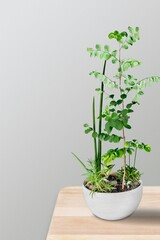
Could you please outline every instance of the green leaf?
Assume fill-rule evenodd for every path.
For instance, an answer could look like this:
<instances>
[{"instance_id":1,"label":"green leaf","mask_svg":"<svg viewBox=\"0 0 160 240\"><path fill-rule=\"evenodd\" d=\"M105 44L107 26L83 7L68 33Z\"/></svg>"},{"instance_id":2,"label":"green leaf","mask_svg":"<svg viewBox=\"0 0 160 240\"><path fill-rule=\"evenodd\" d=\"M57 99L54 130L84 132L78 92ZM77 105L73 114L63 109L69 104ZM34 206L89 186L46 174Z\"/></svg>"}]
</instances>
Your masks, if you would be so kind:
<instances>
[{"instance_id":1,"label":"green leaf","mask_svg":"<svg viewBox=\"0 0 160 240\"><path fill-rule=\"evenodd\" d=\"M100 88L96 88L95 91L97 91L98 94L104 93L103 92Z\"/></svg>"},{"instance_id":2,"label":"green leaf","mask_svg":"<svg viewBox=\"0 0 160 240\"><path fill-rule=\"evenodd\" d=\"M116 101L112 100L110 103L110 106L116 106L117 105Z\"/></svg>"},{"instance_id":3,"label":"green leaf","mask_svg":"<svg viewBox=\"0 0 160 240\"><path fill-rule=\"evenodd\" d=\"M90 54L93 50L92 48L87 48L87 50Z\"/></svg>"},{"instance_id":4,"label":"green leaf","mask_svg":"<svg viewBox=\"0 0 160 240\"><path fill-rule=\"evenodd\" d=\"M134 60L130 61L130 64L132 68L140 65L141 63L141 62L137 60Z\"/></svg>"},{"instance_id":5,"label":"green leaf","mask_svg":"<svg viewBox=\"0 0 160 240\"><path fill-rule=\"evenodd\" d=\"M93 129L90 127L85 130L85 134L86 134L90 133Z\"/></svg>"},{"instance_id":6,"label":"green leaf","mask_svg":"<svg viewBox=\"0 0 160 240\"><path fill-rule=\"evenodd\" d=\"M113 99L114 98L114 94L112 94L108 96L110 97L108 98L112 98Z\"/></svg>"},{"instance_id":7,"label":"green leaf","mask_svg":"<svg viewBox=\"0 0 160 240\"><path fill-rule=\"evenodd\" d=\"M119 33L118 29L117 31L116 29L114 32L115 35L118 35Z\"/></svg>"},{"instance_id":8,"label":"green leaf","mask_svg":"<svg viewBox=\"0 0 160 240\"><path fill-rule=\"evenodd\" d=\"M129 155L132 155L132 151L130 147L129 149L128 147L127 152Z\"/></svg>"},{"instance_id":9,"label":"green leaf","mask_svg":"<svg viewBox=\"0 0 160 240\"><path fill-rule=\"evenodd\" d=\"M130 113L135 112L131 109L128 109L128 113Z\"/></svg>"},{"instance_id":10,"label":"green leaf","mask_svg":"<svg viewBox=\"0 0 160 240\"><path fill-rule=\"evenodd\" d=\"M113 128L108 121L105 125L105 130L109 135L111 133Z\"/></svg>"},{"instance_id":11,"label":"green leaf","mask_svg":"<svg viewBox=\"0 0 160 240\"><path fill-rule=\"evenodd\" d=\"M138 144L138 148L140 149L144 149L144 145L142 144Z\"/></svg>"},{"instance_id":12,"label":"green leaf","mask_svg":"<svg viewBox=\"0 0 160 240\"><path fill-rule=\"evenodd\" d=\"M102 45L96 44L95 48L100 51L101 50L101 46Z\"/></svg>"},{"instance_id":13,"label":"green leaf","mask_svg":"<svg viewBox=\"0 0 160 240\"><path fill-rule=\"evenodd\" d=\"M143 91L139 91L138 94L139 95L143 95L145 93Z\"/></svg>"},{"instance_id":14,"label":"green leaf","mask_svg":"<svg viewBox=\"0 0 160 240\"><path fill-rule=\"evenodd\" d=\"M125 124L125 128L130 129L131 129L131 126L127 124L126 126Z\"/></svg>"},{"instance_id":15,"label":"green leaf","mask_svg":"<svg viewBox=\"0 0 160 240\"><path fill-rule=\"evenodd\" d=\"M131 39L127 39L126 41L128 44L132 46L133 44L133 43Z\"/></svg>"},{"instance_id":16,"label":"green leaf","mask_svg":"<svg viewBox=\"0 0 160 240\"><path fill-rule=\"evenodd\" d=\"M132 81L130 82L129 83L130 86L134 86L135 84L136 83Z\"/></svg>"},{"instance_id":17,"label":"green leaf","mask_svg":"<svg viewBox=\"0 0 160 240\"><path fill-rule=\"evenodd\" d=\"M102 74L96 71L92 71L89 75L93 76L98 79L105 84L108 88L113 89L114 88L118 88L118 86L116 82L115 81L111 81L109 78Z\"/></svg>"},{"instance_id":18,"label":"green leaf","mask_svg":"<svg viewBox=\"0 0 160 240\"><path fill-rule=\"evenodd\" d=\"M71 154L77 159L87 172L90 172L90 168L89 170L82 161L73 153Z\"/></svg>"},{"instance_id":19,"label":"green leaf","mask_svg":"<svg viewBox=\"0 0 160 240\"><path fill-rule=\"evenodd\" d=\"M132 107L132 103L130 103L126 105L126 109L127 107L128 109Z\"/></svg>"},{"instance_id":20,"label":"green leaf","mask_svg":"<svg viewBox=\"0 0 160 240\"><path fill-rule=\"evenodd\" d=\"M115 38L115 34L111 32L110 34L109 32L108 38L111 39Z\"/></svg>"},{"instance_id":21,"label":"green leaf","mask_svg":"<svg viewBox=\"0 0 160 240\"><path fill-rule=\"evenodd\" d=\"M127 62L123 64L123 71L127 71L130 67L130 63Z\"/></svg>"},{"instance_id":22,"label":"green leaf","mask_svg":"<svg viewBox=\"0 0 160 240\"><path fill-rule=\"evenodd\" d=\"M102 133L97 137L102 141L108 141L110 137L108 134Z\"/></svg>"},{"instance_id":23,"label":"green leaf","mask_svg":"<svg viewBox=\"0 0 160 240\"><path fill-rule=\"evenodd\" d=\"M108 152L102 156L102 159L105 165L107 165L111 164L116 157L116 154L114 150L113 149L109 149L111 150L108 150Z\"/></svg>"},{"instance_id":24,"label":"green leaf","mask_svg":"<svg viewBox=\"0 0 160 240\"><path fill-rule=\"evenodd\" d=\"M115 50L112 52L112 56L115 57L116 57L118 52L119 51Z\"/></svg>"},{"instance_id":25,"label":"green leaf","mask_svg":"<svg viewBox=\"0 0 160 240\"><path fill-rule=\"evenodd\" d=\"M126 148L129 148L131 145L132 144L128 141L127 140L124 144L125 149Z\"/></svg>"},{"instance_id":26,"label":"green leaf","mask_svg":"<svg viewBox=\"0 0 160 240\"><path fill-rule=\"evenodd\" d=\"M104 54L104 59L109 60L111 58L111 54L107 53Z\"/></svg>"},{"instance_id":27,"label":"green leaf","mask_svg":"<svg viewBox=\"0 0 160 240\"><path fill-rule=\"evenodd\" d=\"M128 44L127 46L126 44L121 47L124 49L128 49Z\"/></svg>"},{"instance_id":28,"label":"green leaf","mask_svg":"<svg viewBox=\"0 0 160 240\"><path fill-rule=\"evenodd\" d=\"M112 58L112 63L115 64L118 60L116 58Z\"/></svg>"},{"instance_id":29,"label":"green leaf","mask_svg":"<svg viewBox=\"0 0 160 240\"><path fill-rule=\"evenodd\" d=\"M118 42L121 42L122 37L121 34L117 34L116 38Z\"/></svg>"},{"instance_id":30,"label":"green leaf","mask_svg":"<svg viewBox=\"0 0 160 240\"><path fill-rule=\"evenodd\" d=\"M105 52L102 52L100 55L100 59L104 59L105 57Z\"/></svg>"},{"instance_id":31,"label":"green leaf","mask_svg":"<svg viewBox=\"0 0 160 240\"><path fill-rule=\"evenodd\" d=\"M115 110L115 108L110 108L109 110L110 112L114 112Z\"/></svg>"},{"instance_id":32,"label":"green leaf","mask_svg":"<svg viewBox=\"0 0 160 240\"><path fill-rule=\"evenodd\" d=\"M139 27L136 27L135 30L137 32L139 32Z\"/></svg>"},{"instance_id":33,"label":"green leaf","mask_svg":"<svg viewBox=\"0 0 160 240\"><path fill-rule=\"evenodd\" d=\"M107 134L104 134L103 140L106 141L108 141L110 138L111 137Z\"/></svg>"},{"instance_id":34,"label":"green leaf","mask_svg":"<svg viewBox=\"0 0 160 240\"><path fill-rule=\"evenodd\" d=\"M143 79L136 83L134 87L133 86L134 89L139 91L140 90L141 91L147 87L151 86L151 85L160 81L160 76L151 76L153 77L148 77L144 79Z\"/></svg>"},{"instance_id":35,"label":"green leaf","mask_svg":"<svg viewBox=\"0 0 160 240\"><path fill-rule=\"evenodd\" d=\"M111 120L111 126L118 130L122 130L123 128L123 124L120 120L116 119L118 120Z\"/></svg>"},{"instance_id":36,"label":"green leaf","mask_svg":"<svg viewBox=\"0 0 160 240\"><path fill-rule=\"evenodd\" d=\"M121 94L120 98L121 97L123 99L124 99L128 96L125 94Z\"/></svg>"},{"instance_id":37,"label":"green leaf","mask_svg":"<svg viewBox=\"0 0 160 240\"><path fill-rule=\"evenodd\" d=\"M144 146L145 151L150 152L151 152L151 148L148 144Z\"/></svg>"},{"instance_id":38,"label":"green leaf","mask_svg":"<svg viewBox=\"0 0 160 240\"><path fill-rule=\"evenodd\" d=\"M123 109L121 112L121 113L123 116L127 114L128 113L128 109Z\"/></svg>"},{"instance_id":39,"label":"green leaf","mask_svg":"<svg viewBox=\"0 0 160 240\"><path fill-rule=\"evenodd\" d=\"M134 33L134 29L133 28L129 26L128 29L131 34Z\"/></svg>"},{"instance_id":40,"label":"green leaf","mask_svg":"<svg viewBox=\"0 0 160 240\"><path fill-rule=\"evenodd\" d=\"M115 112L114 111L111 115L111 119L117 119L118 117L117 113Z\"/></svg>"},{"instance_id":41,"label":"green leaf","mask_svg":"<svg viewBox=\"0 0 160 240\"><path fill-rule=\"evenodd\" d=\"M123 37L127 37L128 36L127 32L121 32L121 36Z\"/></svg>"},{"instance_id":42,"label":"green leaf","mask_svg":"<svg viewBox=\"0 0 160 240\"><path fill-rule=\"evenodd\" d=\"M122 157L125 153L126 152L124 148L120 149L119 149L116 151L117 155L118 158L122 158Z\"/></svg>"},{"instance_id":43,"label":"green leaf","mask_svg":"<svg viewBox=\"0 0 160 240\"><path fill-rule=\"evenodd\" d=\"M130 39L134 42L136 42L136 39L133 34L131 37L130 35Z\"/></svg>"},{"instance_id":44,"label":"green leaf","mask_svg":"<svg viewBox=\"0 0 160 240\"><path fill-rule=\"evenodd\" d=\"M93 138L96 138L98 134L96 133L98 132L93 132L92 135Z\"/></svg>"},{"instance_id":45,"label":"green leaf","mask_svg":"<svg viewBox=\"0 0 160 240\"><path fill-rule=\"evenodd\" d=\"M102 133L97 137L102 141L108 141L110 137L108 134Z\"/></svg>"},{"instance_id":46,"label":"green leaf","mask_svg":"<svg viewBox=\"0 0 160 240\"><path fill-rule=\"evenodd\" d=\"M122 99L118 99L120 100L117 100L117 104L119 105L122 104L123 100Z\"/></svg>"},{"instance_id":47,"label":"green leaf","mask_svg":"<svg viewBox=\"0 0 160 240\"><path fill-rule=\"evenodd\" d=\"M118 143L121 139L121 137L114 134L113 133L110 137L109 142L111 142Z\"/></svg>"},{"instance_id":48,"label":"green leaf","mask_svg":"<svg viewBox=\"0 0 160 240\"><path fill-rule=\"evenodd\" d=\"M127 60L123 60L121 66L122 70L125 71L126 71L130 68L132 68L140 65L142 63L140 61L133 59L125 59Z\"/></svg>"},{"instance_id":49,"label":"green leaf","mask_svg":"<svg viewBox=\"0 0 160 240\"><path fill-rule=\"evenodd\" d=\"M104 47L104 51L105 49L108 53L110 50L110 49L109 45L105 45Z\"/></svg>"},{"instance_id":50,"label":"green leaf","mask_svg":"<svg viewBox=\"0 0 160 240\"><path fill-rule=\"evenodd\" d=\"M137 146L138 145L134 142L131 143L132 147L136 148Z\"/></svg>"},{"instance_id":51,"label":"green leaf","mask_svg":"<svg viewBox=\"0 0 160 240\"><path fill-rule=\"evenodd\" d=\"M83 126L86 128L86 127L90 127L89 126L86 122Z\"/></svg>"}]
</instances>

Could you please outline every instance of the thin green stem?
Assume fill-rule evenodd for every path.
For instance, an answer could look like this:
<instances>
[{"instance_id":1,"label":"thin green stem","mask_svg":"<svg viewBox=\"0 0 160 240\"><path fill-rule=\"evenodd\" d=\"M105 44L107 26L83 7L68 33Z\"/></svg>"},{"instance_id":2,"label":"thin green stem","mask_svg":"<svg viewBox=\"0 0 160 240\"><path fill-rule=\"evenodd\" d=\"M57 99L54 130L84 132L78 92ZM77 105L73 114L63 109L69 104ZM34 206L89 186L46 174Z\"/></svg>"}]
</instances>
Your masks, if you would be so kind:
<instances>
[{"instance_id":1,"label":"thin green stem","mask_svg":"<svg viewBox=\"0 0 160 240\"><path fill-rule=\"evenodd\" d=\"M95 99L93 96L93 106L92 104L93 108L92 110L93 112L93 132L95 133L96 132L96 128L95 113ZM98 168L97 157L97 141L95 136L94 138L94 148L95 160L96 170Z\"/></svg>"},{"instance_id":2,"label":"thin green stem","mask_svg":"<svg viewBox=\"0 0 160 240\"><path fill-rule=\"evenodd\" d=\"M129 155L129 168L130 166L130 153Z\"/></svg>"},{"instance_id":3,"label":"thin green stem","mask_svg":"<svg viewBox=\"0 0 160 240\"><path fill-rule=\"evenodd\" d=\"M137 147L135 150L134 163L134 168L136 164L137 151Z\"/></svg>"},{"instance_id":4,"label":"thin green stem","mask_svg":"<svg viewBox=\"0 0 160 240\"><path fill-rule=\"evenodd\" d=\"M104 84L105 83L101 82L101 90L100 99L99 114L99 122L98 135L100 136L102 129L102 119L101 115L102 117L103 105L103 98ZM98 139L98 151L97 166L97 171L100 171L101 169L101 164L102 148L102 143L100 139ZM105 75L106 65L106 59L104 62L103 71L103 75Z\"/></svg>"},{"instance_id":5,"label":"thin green stem","mask_svg":"<svg viewBox=\"0 0 160 240\"><path fill-rule=\"evenodd\" d=\"M122 190L124 190L125 184L126 169L126 155L124 152L124 171L122 183ZM122 94L121 88L122 80L122 71L120 71L119 74L119 83L120 93ZM121 67L121 47L119 43L119 67ZM124 126L122 131L123 137L123 139L124 145L126 140ZM122 110L124 110L124 101L123 99L122 106Z\"/></svg>"}]
</instances>

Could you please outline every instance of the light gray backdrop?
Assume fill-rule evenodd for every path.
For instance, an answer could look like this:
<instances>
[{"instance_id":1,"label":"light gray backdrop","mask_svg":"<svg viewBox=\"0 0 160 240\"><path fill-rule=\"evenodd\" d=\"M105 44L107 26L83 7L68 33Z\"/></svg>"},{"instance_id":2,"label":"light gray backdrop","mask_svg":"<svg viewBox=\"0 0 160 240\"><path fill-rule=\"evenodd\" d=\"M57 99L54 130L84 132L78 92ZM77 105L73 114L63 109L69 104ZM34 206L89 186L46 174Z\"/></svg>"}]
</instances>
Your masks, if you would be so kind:
<instances>
[{"instance_id":1,"label":"light gray backdrop","mask_svg":"<svg viewBox=\"0 0 160 240\"><path fill-rule=\"evenodd\" d=\"M71 0L23 0L7 1L0 1L0 240L45 240L58 191L62 187L72 185L80 185L82 180L81 175L83 171L81 167L71 155L71 151L76 152L84 161L92 156L92 143L89 137L83 134L83 123L91 121L91 101L94 88L99 85L97 81L89 77L88 73L93 69L102 70L101 62L97 60L91 60L86 51L86 47L92 47L97 43L108 43L107 34L114 29L124 30L129 26L139 26L141 30L141 40L132 48L128 52L126 56L130 56L142 60L143 64L141 68L134 69L137 76L141 78L152 75L160 75L160 36L159 19L160 0L136 0L132 1L124 0L83 0L79 1ZM160 165L160 140L159 136L160 130L160 110L159 106L160 86L158 84L146 90L146 93L141 100L141 104L132 119L133 127L132 135L152 145L152 152L148 154L144 153L139 155L138 165L143 173L144 185L160 185L160 177L159 173Z\"/></svg>"}]
</instances>

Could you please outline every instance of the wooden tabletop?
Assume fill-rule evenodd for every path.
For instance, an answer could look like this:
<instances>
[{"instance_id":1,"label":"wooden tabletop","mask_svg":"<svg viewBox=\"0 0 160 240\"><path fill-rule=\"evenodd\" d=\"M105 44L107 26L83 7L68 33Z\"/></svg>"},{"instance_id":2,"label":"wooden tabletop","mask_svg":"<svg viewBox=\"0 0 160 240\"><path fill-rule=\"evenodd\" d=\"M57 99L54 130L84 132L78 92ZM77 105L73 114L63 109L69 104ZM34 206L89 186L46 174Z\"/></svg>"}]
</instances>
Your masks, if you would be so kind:
<instances>
[{"instance_id":1,"label":"wooden tabletop","mask_svg":"<svg viewBox=\"0 0 160 240\"><path fill-rule=\"evenodd\" d=\"M103 220L92 215L85 203L81 187L66 187L60 191L55 208L49 231L47 238L47 240L160 240L160 187L144 187L143 195L142 200L139 207L135 213L131 216L125 219L121 220L113 221L109 221Z\"/></svg>"}]
</instances>

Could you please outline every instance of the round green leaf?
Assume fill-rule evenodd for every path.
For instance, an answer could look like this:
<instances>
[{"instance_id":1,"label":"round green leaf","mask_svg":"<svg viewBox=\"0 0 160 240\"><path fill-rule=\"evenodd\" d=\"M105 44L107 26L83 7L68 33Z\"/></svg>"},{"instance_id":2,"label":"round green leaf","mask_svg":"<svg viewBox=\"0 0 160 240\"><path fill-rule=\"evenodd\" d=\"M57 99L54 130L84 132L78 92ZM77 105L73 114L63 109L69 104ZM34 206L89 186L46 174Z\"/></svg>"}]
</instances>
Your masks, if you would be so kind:
<instances>
[{"instance_id":1,"label":"round green leaf","mask_svg":"<svg viewBox=\"0 0 160 240\"><path fill-rule=\"evenodd\" d=\"M121 97L123 99L124 99L128 96L125 94L121 94L120 98Z\"/></svg>"},{"instance_id":2,"label":"round green leaf","mask_svg":"<svg viewBox=\"0 0 160 240\"><path fill-rule=\"evenodd\" d=\"M92 135L93 138L96 138L97 136L97 132L93 132Z\"/></svg>"},{"instance_id":3,"label":"round green leaf","mask_svg":"<svg viewBox=\"0 0 160 240\"><path fill-rule=\"evenodd\" d=\"M95 47L97 50L101 50L101 46L98 44L97 43Z\"/></svg>"},{"instance_id":4,"label":"round green leaf","mask_svg":"<svg viewBox=\"0 0 160 240\"><path fill-rule=\"evenodd\" d=\"M129 148L130 146L130 142L126 141L124 144L124 146L125 148Z\"/></svg>"},{"instance_id":5,"label":"round green leaf","mask_svg":"<svg viewBox=\"0 0 160 240\"><path fill-rule=\"evenodd\" d=\"M114 98L114 94L112 94L108 96L110 97L108 98L112 98L113 99Z\"/></svg>"},{"instance_id":6,"label":"round green leaf","mask_svg":"<svg viewBox=\"0 0 160 240\"><path fill-rule=\"evenodd\" d=\"M106 46L105 44L104 49L105 50L108 52L109 52L110 48L107 44Z\"/></svg>"},{"instance_id":7,"label":"round green leaf","mask_svg":"<svg viewBox=\"0 0 160 240\"><path fill-rule=\"evenodd\" d=\"M130 103L126 105L126 108L131 108L132 107L132 103Z\"/></svg>"},{"instance_id":8,"label":"round green leaf","mask_svg":"<svg viewBox=\"0 0 160 240\"><path fill-rule=\"evenodd\" d=\"M121 47L124 49L128 49L128 44L127 46L126 44Z\"/></svg>"},{"instance_id":9,"label":"round green leaf","mask_svg":"<svg viewBox=\"0 0 160 240\"><path fill-rule=\"evenodd\" d=\"M116 106L117 105L116 100L115 102L114 100L110 102L110 106Z\"/></svg>"},{"instance_id":10,"label":"round green leaf","mask_svg":"<svg viewBox=\"0 0 160 240\"><path fill-rule=\"evenodd\" d=\"M108 36L109 40L110 39L116 38L115 37L114 33L110 33Z\"/></svg>"},{"instance_id":11,"label":"round green leaf","mask_svg":"<svg viewBox=\"0 0 160 240\"><path fill-rule=\"evenodd\" d=\"M125 124L125 128L130 129L131 129L131 126L127 124L126 126Z\"/></svg>"},{"instance_id":12,"label":"round green leaf","mask_svg":"<svg viewBox=\"0 0 160 240\"><path fill-rule=\"evenodd\" d=\"M117 104L120 105L123 101L124 100L121 99L117 100Z\"/></svg>"},{"instance_id":13,"label":"round green leaf","mask_svg":"<svg viewBox=\"0 0 160 240\"><path fill-rule=\"evenodd\" d=\"M92 131L92 128L87 128L85 131L86 135L87 134Z\"/></svg>"},{"instance_id":14,"label":"round green leaf","mask_svg":"<svg viewBox=\"0 0 160 240\"><path fill-rule=\"evenodd\" d=\"M144 147L145 151L150 152L151 152L151 147L148 145L144 145Z\"/></svg>"}]
</instances>

